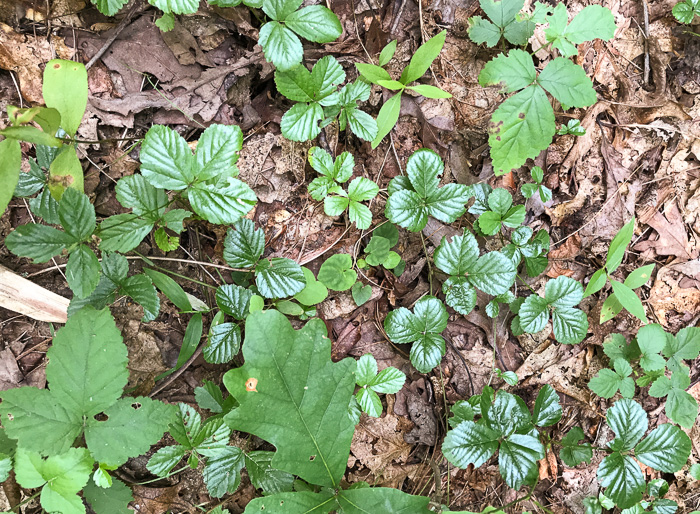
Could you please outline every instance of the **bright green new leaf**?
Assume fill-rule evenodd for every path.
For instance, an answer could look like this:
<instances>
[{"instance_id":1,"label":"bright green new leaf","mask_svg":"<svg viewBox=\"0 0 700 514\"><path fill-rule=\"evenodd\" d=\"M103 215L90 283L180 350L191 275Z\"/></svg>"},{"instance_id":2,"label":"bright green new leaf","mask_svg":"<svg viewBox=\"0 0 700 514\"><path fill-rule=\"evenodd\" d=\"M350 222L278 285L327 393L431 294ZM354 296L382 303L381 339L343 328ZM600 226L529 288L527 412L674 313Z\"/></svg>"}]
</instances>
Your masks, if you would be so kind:
<instances>
[{"instance_id":1,"label":"bright green new leaf","mask_svg":"<svg viewBox=\"0 0 700 514\"><path fill-rule=\"evenodd\" d=\"M408 66L404 69L400 78L400 82L405 85L410 83L422 77L439 54L444 45L446 37L446 30L443 30L421 45L412 56Z\"/></svg>"},{"instance_id":2,"label":"bright green new leaf","mask_svg":"<svg viewBox=\"0 0 700 514\"><path fill-rule=\"evenodd\" d=\"M397 40L393 40L385 46L381 51L379 56L378 61L379 66L385 66L393 57L396 50L397 44Z\"/></svg>"},{"instance_id":3,"label":"bright green new leaf","mask_svg":"<svg viewBox=\"0 0 700 514\"><path fill-rule=\"evenodd\" d=\"M89 480L94 462L86 448L71 448L60 455L52 456L45 460L37 453L32 452L19 447L15 455L15 466L16 480L24 488L38 488L43 486L40 498L42 507L49 512L59 512L67 514L85 514L85 509L81 499L76 495Z\"/></svg>"},{"instance_id":4,"label":"bright green new leaf","mask_svg":"<svg viewBox=\"0 0 700 514\"><path fill-rule=\"evenodd\" d=\"M61 114L61 126L69 136L75 136L87 106L88 88L87 72L84 64L73 61L56 59L48 62L44 70L42 92L45 103L47 107L56 109Z\"/></svg>"},{"instance_id":5,"label":"bright green new leaf","mask_svg":"<svg viewBox=\"0 0 700 514\"><path fill-rule=\"evenodd\" d=\"M12 197L20 177L20 170L22 154L19 141L7 138L0 142L0 214L5 211Z\"/></svg>"},{"instance_id":6,"label":"bright green new leaf","mask_svg":"<svg viewBox=\"0 0 700 514\"><path fill-rule=\"evenodd\" d=\"M197 174L198 180L206 180L223 176L229 177L237 176L238 171L234 164L238 159L238 151L242 149L243 137L241 129L237 126L215 124L206 128L200 137L197 146L195 158L198 170Z\"/></svg>"},{"instance_id":7,"label":"bright green new leaf","mask_svg":"<svg viewBox=\"0 0 700 514\"><path fill-rule=\"evenodd\" d=\"M480 0L480 6L491 20L495 24L499 27L504 27L515 20L516 14L523 9L524 4L524 0Z\"/></svg>"},{"instance_id":8,"label":"bright green new leaf","mask_svg":"<svg viewBox=\"0 0 700 514\"><path fill-rule=\"evenodd\" d=\"M609 41L615 35L616 26L612 12L607 8L600 5L590 5L581 10L573 19L566 29L565 35L568 40L575 44L578 44L596 39L600 39L604 41Z\"/></svg>"},{"instance_id":9,"label":"bright green new leaf","mask_svg":"<svg viewBox=\"0 0 700 514\"><path fill-rule=\"evenodd\" d=\"M584 292L584 298L596 293L602 289L605 285L607 281L607 276L606 271L604 268L596 271L592 276Z\"/></svg>"},{"instance_id":10,"label":"bright green new leaf","mask_svg":"<svg viewBox=\"0 0 700 514\"><path fill-rule=\"evenodd\" d=\"M655 266L655 264L650 264L634 270L628 275L623 283L631 289L635 289L642 286L648 281Z\"/></svg>"},{"instance_id":11,"label":"bright green new leaf","mask_svg":"<svg viewBox=\"0 0 700 514\"><path fill-rule=\"evenodd\" d=\"M683 362L685 359L691 361L697 358L700 353L700 327L686 327L678 331L675 337L669 336L667 339L666 345L663 350L663 354L668 360L667 365L668 369L674 372L685 370L686 374L688 368Z\"/></svg>"},{"instance_id":12,"label":"bright green new leaf","mask_svg":"<svg viewBox=\"0 0 700 514\"><path fill-rule=\"evenodd\" d=\"M672 10L672 12L675 18L680 22L686 24L690 24L694 20L695 16L700 16L700 3L696 0L683 0L675 4Z\"/></svg>"},{"instance_id":13,"label":"bright green new leaf","mask_svg":"<svg viewBox=\"0 0 700 514\"><path fill-rule=\"evenodd\" d=\"M613 397L619 390L623 397L628 398L633 398L635 389L634 380L630 375L632 374L632 369L628 362L622 359L616 359L613 364L616 371L605 368L601 369L598 373L589 383L589 388L598 396L608 399Z\"/></svg>"},{"instance_id":14,"label":"bright green new leaf","mask_svg":"<svg viewBox=\"0 0 700 514\"><path fill-rule=\"evenodd\" d=\"M583 430L579 427L573 427L561 441L562 448L559 455L563 462L568 466L573 467L583 462L589 463L593 455L591 446L588 442L580 446L579 441L585 438Z\"/></svg>"},{"instance_id":15,"label":"bright green new leaf","mask_svg":"<svg viewBox=\"0 0 700 514\"><path fill-rule=\"evenodd\" d=\"M165 13L186 14L195 13L199 6L199 2L196 0L149 0L149 3L160 9Z\"/></svg>"},{"instance_id":16,"label":"bright green new leaf","mask_svg":"<svg viewBox=\"0 0 700 514\"><path fill-rule=\"evenodd\" d=\"M450 409L451 415L448 420L450 427L454 428L464 421L473 421L475 415L474 408L470 405L468 401L461 400L455 403Z\"/></svg>"},{"instance_id":17,"label":"bright green new leaf","mask_svg":"<svg viewBox=\"0 0 700 514\"><path fill-rule=\"evenodd\" d=\"M356 395L356 399L362 410L372 417L377 417L381 416L382 410L382 404L380 399L376 392L369 388L363 387L358 392Z\"/></svg>"},{"instance_id":18,"label":"bright green new leaf","mask_svg":"<svg viewBox=\"0 0 700 514\"><path fill-rule=\"evenodd\" d=\"M662 424L654 430L641 442L635 448L635 457L643 463L652 468L667 473L673 473L680 470L687 462L691 451L691 441L687 434L677 427L670 424Z\"/></svg>"},{"instance_id":19,"label":"bright green new leaf","mask_svg":"<svg viewBox=\"0 0 700 514\"><path fill-rule=\"evenodd\" d=\"M129 0L91 0L93 4L95 4L98 10L103 14L107 16L114 16Z\"/></svg>"},{"instance_id":20,"label":"bright green new leaf","mask_svg":"<svg viewBox=\"0 0 700 514\"><path fill-rule=\"evenodd\" d=\"M537 79L538 83L561 103L570 107L586 107L596 103L597 97L591 81L586 74L585 70L564 57L558 57L548 63Z\"/></svg>"},{"instance_id":21,"label":"bright green new leaf","mask_svg":"<svg viewBox=\"0 0 700 514\"><path fill-rule=\"evenodd\" d=\"M372 64L362 63L355 63L356 68L362 77L366 79L370 82L376 84L381 80L391 80L391 77L387 71L383 68Z\"/></svg>"},{"instance_id":22,"label":"bright green new leaf","mask_svg":"<svg viewBox=\"0 0 700 514\"><path fill-rule=\"evenodd\" d=\"M641 352L640 365L645 371L652 371L661 370L665 367L666 361L658 354L663 350L666 345L667 339L666 334L661 326L657 324L649 324L640 328L637 334L637 343Z\"/></svg>"},{"instance_id":23,"label":"bright green new leaf","mask_svg":"<svg viewBox=\"0 0 700 514\"><path fill-rule=\"evenodd\" d=\"M84 181L83 170L74 145L68 145L61 148L56 157L52 162L49 168L49 175L48 188L55 200L60 201L63 194L66 189L70 188L82 193L84 190Z\"/></svg>"},{"instance_id":24,"label":"bright green new leaf","mask_svg":"<svg viewBox=\"0 0 700 514\"><path fill-rule=\"evenodd\" d=\"M625 252L632 239L634 233L635 219L633 216L629 222L624 225L612 240L608 250L606 261L606 268L608 273L612 273L618 268L622 261Z\"/></svg>"},{"instance_id":25,"label":"bright green new leaf","mask_svg":"<svg viewBox=\"0 0 700 514\"><path fill-rule=\"evenodd\" d=\"M295 295L294 298L302 304L308 306L317 305L327 298L328 294L328 290L324 284L320 282L308 268L302 267L306 283L306 284L303 290Z\"/></svg>"},{"instance_id":26,"label":"bright green new leaf","mask_svg":"<svg viewBox=\"0 0 700 514\"><path fill-rule=\"evenodd\" d=\"M330 341L327 337L325 325L319 320L311 320L299 331L295 331L288 320L280 313L273 310L253 313L247 318L243 351L245 365L225 373L224 384L241 405L226 415L226 422L232 429L254 434L274 444L278 449L271 463L274 467L297 475L310 483L337 487L346 468L354 425L348 415L347 407L353 392L355 361L349 358L334 364L330 359Z\"/></svg>"},{"instance_id":27,"label":"bright green new leaf","mask_svg":"<svg viewBox=\"0 0 700 514\"><path fill-rule=\"evenodd\" d=\"M347 254L335 254L330 257L322 264L318 274L318 280L331 290L338 291L345 291L351 288L353 284L357 281L357 274L352 268L352 257Z\"/></svg>"},{"instance_id":28,"label":"bright green new leaf","mask_svg":"<svg viewBox=\"0 0 700 514\"><path fill-rule=\"evenodd\" d=\"M625 309L644 323L648 322L647 321L644 307L636 293L623 283L611 279L610 281L616 297L620 303Z\"/></svg>"},{"instance_id":29,"label":"bright green new leaf","mask_svg":"<svg viewBox=\"0 0 700 514\"><path fill-rule=\"evenodd\" d=\"M396 124L399 118L401 107L401 101L402 93L398 92L383 104L377 117L376 122L378 130L377 135L372 142L372 148L376 149L381 141L388 135Z\"/></svg>"},{"instance_id":30,"label":"bright green new leaf","mask_svg":"<svg viewBox=\"0 0 700 514\"><path fill-rule=\"evenodd\" d=\"M649 390L649 395L659 398L667 395L666 406L666 415L673 421L684 427L688 428L692 427L697 417L698 407L696 400L686 390L690 384L690 380L687 370L673 372L672 377L670 378L663 376L656 379L652 384Z\"/></svg>"},{"instance_id":31,"label":"bright green new leaf","mask_svg":"<svg viewBox=\"0 0 700 514\"><path fill-rule=\"evenodd\" d=\"M264 259L258 263L255 269L256 284L261 295L267 298L281 298L294 295L304 289L305 283L304 273L299 265L295 261L285 258L273 258L271 259Z\"/></svg>"}]
</instances>

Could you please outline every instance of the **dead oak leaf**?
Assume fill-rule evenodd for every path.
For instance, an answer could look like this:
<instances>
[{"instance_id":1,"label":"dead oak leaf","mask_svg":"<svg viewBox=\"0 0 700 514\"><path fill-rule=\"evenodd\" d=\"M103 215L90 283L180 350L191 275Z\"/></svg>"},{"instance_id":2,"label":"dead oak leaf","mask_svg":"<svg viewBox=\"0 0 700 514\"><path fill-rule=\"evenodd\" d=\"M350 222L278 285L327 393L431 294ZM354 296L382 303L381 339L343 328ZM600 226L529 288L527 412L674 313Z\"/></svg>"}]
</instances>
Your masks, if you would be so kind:
<instances>
[{"instance_id":1,"label":"dead oak leaf","mask_svg":"<svg viewBox=\"0 0 700 514\"><path fill-rule=\"evenodd\" d=\"M689 239L685 224L677 206L674 201L669 208L665 209L664 213L655 211L650 216L640 217L640 221L649 225L657 232L657 238L638 243L634 248L639 251L643 252L651 250L657 255L672 255L683 261L687 261L696 258L699 252L695 242Z\"/></svg>"}]
</instances>

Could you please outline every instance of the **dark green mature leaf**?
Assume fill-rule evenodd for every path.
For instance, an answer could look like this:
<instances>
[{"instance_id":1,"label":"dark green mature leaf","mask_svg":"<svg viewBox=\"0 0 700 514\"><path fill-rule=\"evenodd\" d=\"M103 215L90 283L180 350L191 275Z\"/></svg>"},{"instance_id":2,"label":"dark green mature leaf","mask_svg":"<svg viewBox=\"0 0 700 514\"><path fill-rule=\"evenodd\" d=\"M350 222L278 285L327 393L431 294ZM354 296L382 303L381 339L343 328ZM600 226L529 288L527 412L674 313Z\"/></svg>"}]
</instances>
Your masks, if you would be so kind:
<instances>
[{"instance_id":1,"label":"dark green mature leaf","mask_svg":"<svg viewBox=\"0 0 700 514\"><path fill-rule=\"evenodd\" d=\"M156 223L165 212L166 208L170 202L164 190L156 188L146 181L143 175L136 174L124 177L118 181L115 190L118 201L125 207L132 208L134 214L142 215L152 223Z\"/></svg>"},{"instance_id":2,"label":"dark green mature leaf","mask_svg":"<svg viewBox=\"0 0 700 514\"><path fill-rule=\"evenodd\" d=\"M226 416L226 422L233 429L254 434L274 444L277 450L272 462L274 467L297 475L311 483L337 487L346 468L354 425L348 415L347 406L353 393L355 361L349 358L334 364L330 359L330 341L327 337L325 325L319 320L311 320L299 331L295 331L288 320L278 311L253 312L247 319L243 349L245 365L225 373L224 384L241 405ZM260 412L268 412L270 416L260 418Z\"/></svg>"},{"instance_id":3,"label":"dark green mature leaf","mask_svg":"<svg viewBox=\"0 0 700 514\"><path fill-rule=\"evenodd\" d=\"M320 124L323 119L323 109L320 104L315 102L310 104L301 103L297 103L284 114L280 126L283 133L289 140L301 142L315 139L319 134L321 130Z\"/></svg>"},{"instance_id":4,"label":"dark green mature leaf","mask_svg":"<svg viewBox=\"0 0 700 514\"><path fill-rule=\"evenodd\" d=\"M217 289L216 294L216 302L218 306L222 311L238 320L242 320L247 317L249 310L249 303L253 293L248 289L232 284L224 284Z\"/></svg>"},{"instance_id":5,"label":"dark green mature leaf","mask_svg":"<svg viewBox=\"0 0 700 514\"><path fill-rule=\"evenodd\" d=\"M543 445L539 442L537 438L530 435L518 434L513 434L501 443L499 451L499 471L505 482L511 487L517 490L524 484L533 484L537 477L537 461L544 458L545 454Z\"/></svg>"},{"instance_id":6,"label":"dark green mature leaf","mask_svg":"<svg viewBox=\"0 0 700 514\"><path fill-rule=\"evenodd\" d=\"M690 380L687 369L673 372L671 379L664 376L657 378L652 384L649 390L649 394L654 397L660 397L667 396L666 405L666 415L673 421L684 427L689 428L693 426L697 417L698 411L698 406L695 398L686 391L690 384Z\"/></svg>"},{"instance_id":7,"label":"dark green mature leaf","mask_svg":"<svg viewBox=\"0 0 700 514\"><path fill-rule=\"evenodd\" d=\"M552 313L553 331L556 338L559 342L566 344L576 344L582 341L586 336L588 332L588 320L586 315L582 310L566 307L555 308Z\"/></svg>"},{"instance_id":8,"label":"dark green mature leaf","mask_svg":"<svg viewBox=\"0 0 700 514\"><path fill-rule=\"evenodd\" d=\"M505 293L513 284L515 280L516 272L513 262L500 252L489 252L480 257L468 271L468 280L479 289L488 294L496 296Z\"/></svg>"},{"instance_id":9,"label":"dark green mature leaf","mask_svg":"<svg viewBox=\"0 0 700 514\"><path fill-rule=\"evenodd\" d=\"M266 451L253 451L245 455L245 465L252 484L258 489L260 489L268 495L286 492L291 492L293 488L294 477L289 473L273 468L271 463L274 456L274 452Z\"/></svg>"},{"instance_id":10,"label":"dark green mature leaf","mask_svg":"<svg viewBox=\"0 0 700 514\"><path fill-rule=\"evenodd\" d=\"M246 218L242 218L236 222L232 228L228 230L224 243L224 249L223 254L224 258L230 266L235 267L249 268L254 266L261 256L264 250L264 241L265 237L262 229L255 229L254 222Z\"/></svg>"},{"instance_id":11,"label":"dark green mature leaf","mask_svg":"<svg viewBox=\"0 0 700 514\"><path fill-rule=\"evenodd\" d=\"M504 438L517 430L531 426L531 418L530 413L525 404L519 397L504 391L498 391L494 403L487 406L483 403L485 397L482 394L482 414L487 425L492 429L498 431Z\"/></svg>"},{"instance_id":12,"label":"dark green mature leaf","mask_svg":"<svg viewBox=\"0 0 700 514\"><path fill-rule=\"evenodd\" d=\"M325 514L338 507L331 489L324 489L319 494L308 490L280 493L253 499L245 508L251 512L264 512L268 514Z\"/></svg>"},{"instance_id":13,"label":"dark green mature leaf","mask_svg":"<svg viewBox=\"0 0 700 514\"><path fill-rule=\"evenodd\" d=\"M549 318L549 307L546 300L534 294L527 297L520 307L519 313L520 325L522 329L529 333L535 333L544 329Z\"/></svg>"},{"instance_id":14,"label":"dark green mature leaf","mask_svg":"<svg viewBox=\"0 0 700 514\"><path fill-rule=\"evenodd\" d=\"M479 246L473 234L465 229L462 235L455 236L448 242L444 237L434 253L434 263L439 269L452 276L464 276L472 267L479 257Z\"/></svg>"},{"instance_id":15,"label":"dark green mature leaf","mask_svg":"<svg viewBox=\"0 0 700 514\"><path fill-rule=\"evenodd\" d=\"M160 301L155 288L150 278L145 275L141 274L126 278L119 286L121 292L129 296L142 306L144 310L143 322L153 321L157 317L160 307Z\"/></svg>"},{"instance_id":16,"label":"dark green mature leaf","mask_svg":"<svg viewBox=\"0 0 700 514\"><path fill-rule=\"evenodd\" d=\"M675 18L680 22L686 24L690 24L696 16L700 15L700 4L695 0L684 0L677 3L673 6L672 12Z\"/></svg>"},{"instance_id":17,"label":"dark green mature leaf","mask_svg":"<svg viewBox=\"0 0 700 514\"><path fill-rule=\"evenodd\" d=\"M95 485L93 481L88 481L83 490L83 495L96 514L130 514L132 511L128 507L129 502L133 501L133 496L130 488L120 480L114 479L112 485L106 489Z\"/></svg>"},{"instance_id":18,"label":"dark green mature leaf","mask_svg":"<svg viewBox=\"0 0 700 514\"><path fill-rule=\"evenodd\" d=\"M30 224L28 225L22 225L18 227L6 237L5 244L10 251L19 256L32 258L36 262L46 262L52 257L59 254L68 246L74 243L74 239L66 233L44 225Z\"/></svg>"},{"instance_id":19,"label":"dark green mature leaf","mask_svg":"<svg viewBox=\"0 0 700 514\"><path fill-rule=\"evenodd\" d=\"M643 463L657 470L669 473L673 473L680 470L687 462L691 451L691 441L687 434L677 427L670 424L662 424L654 430L641 442L635 448L635 457Z\"/></svg>"},{"instance_id":20,"label":"dark green mature leaf","mask_svg":"<svg viewBox=\"0 0 700 514\"><path fill-rule=\"evenodd\" d=\"M238 353L240 349L241 337L240 328L234 323L222 323L211 327L209 334L208 340L203 350L204 359L208 362L219 364L230 362Z\"/></svg>"},{"instance_id":21,"label":"dark green mature leaf","mask_svg":"<svg viewBox=\"0 0 700 514\"><path fill-rule=\"evenodd\" d=\"M579 441L585 438L583 430L579 427L573 427L561 441L562 448L559 455L563 462L568 466L573 467L583 462L590 462L592 455L592 449L589 442L579 446Z\"/></svg>"},{"instance_id":22,"label":"dark green mature leaf","mask_svg":"<svg viewBox=\"0 0 700 514\"><path fill-rule=\"evenodd\" d=\"M455 428L447 433L442 446L443 453L449 462L458 467L464 469L470 464L479 467L487 461L498 450L500 434L484 425L475 423L471 421L463 421Z\"/></svg>"},{"instance_id":23,"label":"dark green mature leaf","mask_svg":"<svg viewBox=\"0 0 700 514\"><path fill-rule=\"evenodd\" d=\"M562 415L562 410L559 401L558 395L552 386L546 384L540 391L537 396L533 412L532 420L535 425L542 427L553 425L561 419Z\"/></svg>"},{"instance_id":24,"label":"dark green mature leaf","mask_svg":"<svg viewBox=\"0 0 700 514\"><path fill-rule=\"evenodd\" d=\"M149 0L149 3L159 8L165 13L185 14L194 13L197 11L199 4L197 0Z\"/></svg>"},{"instance_id":25,"label":"dark green mature leaf","mask_svg":"<svg viewBox=\"0 0 700 514\"><path fill-rule=\"evenodd\" d=\"M293 260L285 258L274 258L261 260L255 268L256 284L261 295L267 298L282 298L296 294L303 290L305 285L305 279L303 271L299 265Z\"/></svg>"},{"instance_id":26,"label":"dark green mature leaf","mask_svg":"<svg viewBox=\"0 0 700 514\"><path fill-rule=\"evenodd\" d=\"M80 245L70 254L66 269L66 278L69 285L77 297L84 298L91 294L99 282L100 263L94 253L85 245Z\"/></svg>"},{"instance_id":27,"label":"dark green mature leaf","mask_svg":"<svg viewBox=\"0 0 700 514\"><path fill-rule=\"evenodd\" d=\"M99 227L98 234L101 239L99 246L101 250L109 252L119 251L124 253L132 250L137 247L153 228L153 223L147 219L131 213L125 213L112 216L104 220Z\"/></svg>"},{"instance_id":28,"label":"dark green mature leaf","mask_svg":"<svg viewBox=\"0 0 700 514\"><path fill-rule=\"evenodd\" d=\"M343 490L339 492L336 500L345 514L360 514L386 512L398 514L429 514L433 512L428 509L429 498L425 496L411 495L398 489L377 487L364 487Z\"/></svg>"},{"instance_id":29,"label":"dark green mature leaf","mask_svg":"<svg viewBox=\"0 0 700 514\"><path fill-rule=\"evenodd\" d=\"M598 480L603 487L606 487L605 494L611 499L621 508L628 508L641 500L645 486L644 478L639 465L630 455L623 455L618 452L614 452L603 459L598 468L597 473Z\"/></svg>"},{"instance_id":30,"label":"dark green mature leaf","mask_svg":"<svg viewBox=\"0 0 700 514\"><path fill-rule=\"evenodd\" d=\"M178 190L184 189L195 181L195 159L184 138L168 127L161 125L154 125L147 132L142 145L140 154L141 166L141 174L154 186L165 189Z\"/></svg>"},{"instance_id":31,"label":"dark green mature leaf","mask_svg":"<svg viewBox=\"0 0 700 514\"><path fill-rule=\"evenodd\" d=\"M204 480L210 495L217 498L221 497L228 493L231 494L235 492L240 482L240 471L245 463L244 454L240 448L233 446L225 446L208 458L202 474Z\"/></svg>"},{"instance_id":32,"label":"dark green mature leaf","mask_svg":"<svg viewBox=\"0 0 700 514\"><path fill-rule=\"evenodd\" d=\"M211 223L220 224L227 224L234 223L247 214L255 205L257 198L255 194L249 186L240 180L229 177L227 186L223 188L215 184L196 184L188 190L188 197L194 211Z\"/></svg>"},{"instance_id":33,"label":"dark green mature leaf","mask_svg":"<svg viewBox=\"0 0 700 514\"><path fill-rule=\"evenodd\" d=\"M198 171L197 176L198 180L206 180L222 176L229 177L236 176L238 172L235 166L238 156L237 152L241 150L243 138L241 129L237 126L215 124L206 128L200 137L197 146L195 158Z\"/></svg>"},{"instance_id":34,"label":"dark green mature leaf","mask_svg":"<svg viewBox=\"0 0 700 514\"><path fill-rule=\"evenodd\" d=\"M617 437L616 441L620 442L622 450L631 450L640 440L648 428L648 416L642 407L637 403L630 399L620 399L607 412L606 417L609 427L616 433Z\"/></svg>"}]
</instances>

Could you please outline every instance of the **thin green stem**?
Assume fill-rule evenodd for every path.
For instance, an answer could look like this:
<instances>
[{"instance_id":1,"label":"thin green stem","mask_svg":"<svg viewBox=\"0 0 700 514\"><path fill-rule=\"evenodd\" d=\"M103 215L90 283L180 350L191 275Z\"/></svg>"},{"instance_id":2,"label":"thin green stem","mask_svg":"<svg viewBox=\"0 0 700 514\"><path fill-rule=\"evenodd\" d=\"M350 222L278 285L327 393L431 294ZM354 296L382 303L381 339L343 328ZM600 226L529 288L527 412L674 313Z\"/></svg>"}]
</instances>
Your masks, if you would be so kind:
<instances>
[{"instance_id":1,"label":"thin green stem","mask_svg":"<svg viewBox=\"0 0 700 514\"><path fill-rule=\"evenodd\" d=\"M41 494L41 488L40 490L31 496L25 499L25 500L14 506L9 510L14 511L27 504L37 497Z\"/></svg>"},{"instance_id":2,"label":"thin green stem","mask_svg":"<svg viewBox=\"0 0 700 514\"><path fill-rule=\"evenodd\" d=\"M427 252L427 248L425 243L425 239L422 232L420 232L422 246L425 254L428 268L429 278L429 287L430 295L433 295L433 271L431 263L431 259Z\"/></svg>"}]
</instances>

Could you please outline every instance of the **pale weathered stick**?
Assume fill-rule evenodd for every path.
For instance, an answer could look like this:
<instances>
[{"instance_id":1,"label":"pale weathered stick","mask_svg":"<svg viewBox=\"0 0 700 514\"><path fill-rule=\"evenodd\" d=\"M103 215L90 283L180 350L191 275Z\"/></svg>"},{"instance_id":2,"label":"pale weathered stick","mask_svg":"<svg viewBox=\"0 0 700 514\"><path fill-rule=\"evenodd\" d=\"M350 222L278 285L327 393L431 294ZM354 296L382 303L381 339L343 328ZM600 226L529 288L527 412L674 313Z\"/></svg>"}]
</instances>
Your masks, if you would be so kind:
<instances>
[{"instance_id":1,"label":"pale weathered stick","mask_svg":"<svg viewBox=\"0 0 700 514\"><path fill-rule=\"evenodd\" d=\"M65 323L67 319L67 311L69 300L46 289L16 274L0 265L0 307L22 314L37 320L49 322Z\"/></svg>"}]
</instances>

